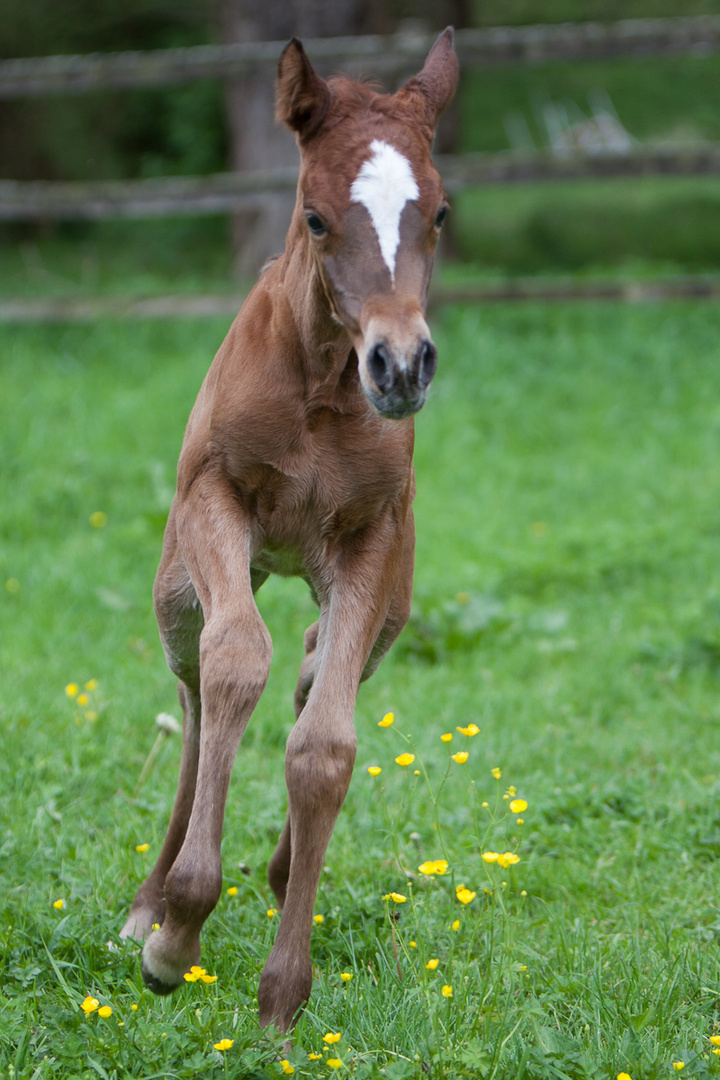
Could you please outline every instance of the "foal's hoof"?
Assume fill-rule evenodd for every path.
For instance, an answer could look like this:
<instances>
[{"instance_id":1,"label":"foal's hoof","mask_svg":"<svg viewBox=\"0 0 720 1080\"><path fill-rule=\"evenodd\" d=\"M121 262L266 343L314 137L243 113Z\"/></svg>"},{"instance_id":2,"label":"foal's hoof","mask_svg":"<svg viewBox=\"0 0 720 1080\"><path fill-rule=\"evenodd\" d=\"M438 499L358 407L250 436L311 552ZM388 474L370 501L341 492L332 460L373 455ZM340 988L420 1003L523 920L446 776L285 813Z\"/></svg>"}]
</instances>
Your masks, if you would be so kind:
<instances>
[{"instance_id":1,"label":"foal's hoof","mask_svg":"<svg viewBox=\"0 0 720 1080\"><path fill-rule=\"evenodd\" d=\"M161 996L166 996L172 993L181 983L171 984L163 981L151 973L143 962L141 970L143 979L147 987L155 994Z\"/></svg>"}]
</instances>

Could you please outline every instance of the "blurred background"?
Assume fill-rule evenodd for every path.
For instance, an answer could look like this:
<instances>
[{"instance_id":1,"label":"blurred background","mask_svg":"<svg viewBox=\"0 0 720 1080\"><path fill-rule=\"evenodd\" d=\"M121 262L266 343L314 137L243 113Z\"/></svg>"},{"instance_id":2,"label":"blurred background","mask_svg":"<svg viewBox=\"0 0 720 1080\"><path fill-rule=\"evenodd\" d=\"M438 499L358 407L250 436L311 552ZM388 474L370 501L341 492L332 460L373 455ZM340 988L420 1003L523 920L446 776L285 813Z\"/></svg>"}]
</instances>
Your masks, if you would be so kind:
<instances>
[{"instance_id":1,"label":"blurred background","mask_svg":"<svg viewBox=\"0 0 720 1080\"><path fill-rule=\"evenodd\" d=\"M352 62L316 58L324 75L342 69L375 75L391 89L419 67L419 43L451 22L467 36L461 88L435 148L449 159L444 175L465 177L450 186L454 209L441 279L448 285L527 275L623 275L641 279L657 275L711 273L720 270L720 28L720 0L430 0L415 2L368 0L123 0L5 0L0 28L0 60L102 54L283 41L294 35L307 39L382 34L408 42L408 60L394 66L368 56ZM89 85L79 93L66 72L65 83L32 81L32 65L0 63L0 297L224 293L251 279L266 257L281 248L292 202L291 179L279 191L257 190L193 210L185 187L181 209L161 205L163 178L224 176L279 169L291 173L297 155L292 139L272 122L273 57L232 77L170 78L155 85ZM646 45L595 50L555 44L548 55L517 46L523 36L495 42L493 57L472 36L472 31L622 20L657 20ZM526 162L521 182L506 173L510 161ZM149 211L136 193L152 190L155 203ZM646 164L605 167L601 162L638 159ZM689 40L686 23L663 24L666 19L696 20ZM502 163L501 174L488 183L491 162Z\"/></svg>"}]
</instances>

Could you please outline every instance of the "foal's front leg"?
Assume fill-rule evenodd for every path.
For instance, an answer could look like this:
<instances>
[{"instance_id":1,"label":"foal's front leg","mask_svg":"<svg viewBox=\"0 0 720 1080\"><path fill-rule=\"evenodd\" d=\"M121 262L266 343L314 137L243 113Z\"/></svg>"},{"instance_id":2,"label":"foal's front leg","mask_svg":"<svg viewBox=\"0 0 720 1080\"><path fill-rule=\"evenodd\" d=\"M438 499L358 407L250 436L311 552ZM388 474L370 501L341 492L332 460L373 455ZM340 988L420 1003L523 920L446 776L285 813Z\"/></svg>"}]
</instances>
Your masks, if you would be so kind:
<instances>
[{"instance_id":1,"label":"foal's front leg","mask_svg":"<svg viewBox=\"0 0 720 1080\"><path fill-rule=\"evenodd\" d=\"M254 602L250 570L250 531L233 493L218 480L202 477L177 511L177 531L183 559L202 607L205 622L200 637L200 691L202 714L194 801L182 845L165 879L165 915L161 928L150 935L143 950L143 975L151 990L165 994L182 983L184 973L200 960L199 930L219 899L222 882L220 846L225 804L233 763L244 729L265 685L271 658L271 641Z\"/></svg>"},{"instance_id":2,"label":"foal's front leg","mask_svg":"<svg viewBox=\"0 0 720 1080\"><path fill-rule=\"evenodd\" d=\"M286 776L289 803L288 820L270 871L281 870L280 860L290 858L282 917L274 946L264 968L259 987L260 1022L264 1025L271 1023L288 1032L311 991L310 939L318 882L328 844L351 779L357 744L353 720L356 692L371 651L386 620L388 609L396 588L401 562L402 539L388 520L376 529L363 554L340 560L333 568L333 590L322 606L315 657L313 681L306 702L287 741Z\"/></svg>"}]
</instances>

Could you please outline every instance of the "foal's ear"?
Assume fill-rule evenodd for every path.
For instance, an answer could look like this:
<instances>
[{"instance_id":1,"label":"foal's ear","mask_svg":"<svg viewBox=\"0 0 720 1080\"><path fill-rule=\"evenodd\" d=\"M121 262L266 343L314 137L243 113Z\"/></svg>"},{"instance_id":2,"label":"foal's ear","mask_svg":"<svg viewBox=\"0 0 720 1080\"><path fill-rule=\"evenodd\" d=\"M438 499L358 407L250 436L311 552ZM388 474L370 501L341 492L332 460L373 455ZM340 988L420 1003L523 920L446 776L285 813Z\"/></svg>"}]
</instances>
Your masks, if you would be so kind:
<instances>
[{"instance_id":1,"label":"foal's ear","mask_svg":"<svg viewBox=\"0 0 720 1080\"><path fill-rule=\"evenodd\" d=\"M394 97L400 106L410 109L415 117L426 130L430 140L432 140L439 117L454 95L458 80L458 62L454 47L454 27L447 27L437 38L428 55L422 70L400 89Z\"/></svg>"},{"instance_id":2,"label":"foal's ear","mask_svg":"<svg viewBox=\"0 0 720 1080\"><path fill-rule=\"evenodd\" d=\"M276 118L297 133L301 142L309 138L319 127L328 112L331 96L329 86L314 70L299 40L294 37L283 51L279 59L276 86Z\"/></svg>"}]
</instances>

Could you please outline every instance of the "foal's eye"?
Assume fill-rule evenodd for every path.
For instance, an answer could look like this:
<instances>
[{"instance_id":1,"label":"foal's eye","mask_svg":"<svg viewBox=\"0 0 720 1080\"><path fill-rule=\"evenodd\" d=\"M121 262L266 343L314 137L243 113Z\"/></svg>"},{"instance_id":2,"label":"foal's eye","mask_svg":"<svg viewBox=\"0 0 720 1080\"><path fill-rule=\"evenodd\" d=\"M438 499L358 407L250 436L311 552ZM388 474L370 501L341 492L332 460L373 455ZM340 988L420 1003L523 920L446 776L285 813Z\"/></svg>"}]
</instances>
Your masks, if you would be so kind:
<instances>
[{"instance_id":1,"label":"foal's eye","mask_svg":"<svg viewBox=\"0 0 720 1080\"><path fill-rule=\"evenodd\" d=\"M306 216L307 223L310 230L314 235L320 235L327 232L327 227L319 216L313 213L308 213Z\"/></svg>"},{"instance_id":2,"label":"foal's eye","mask_svg":"<svg viewBox=\"0 0 720 1080\"><path fill-rule=\"evenodd\" d=\"M435 221L435 227L439 229L442 225L447 215L448 206L442 206L437 215Z\"/></svg>"}]
</instances>

